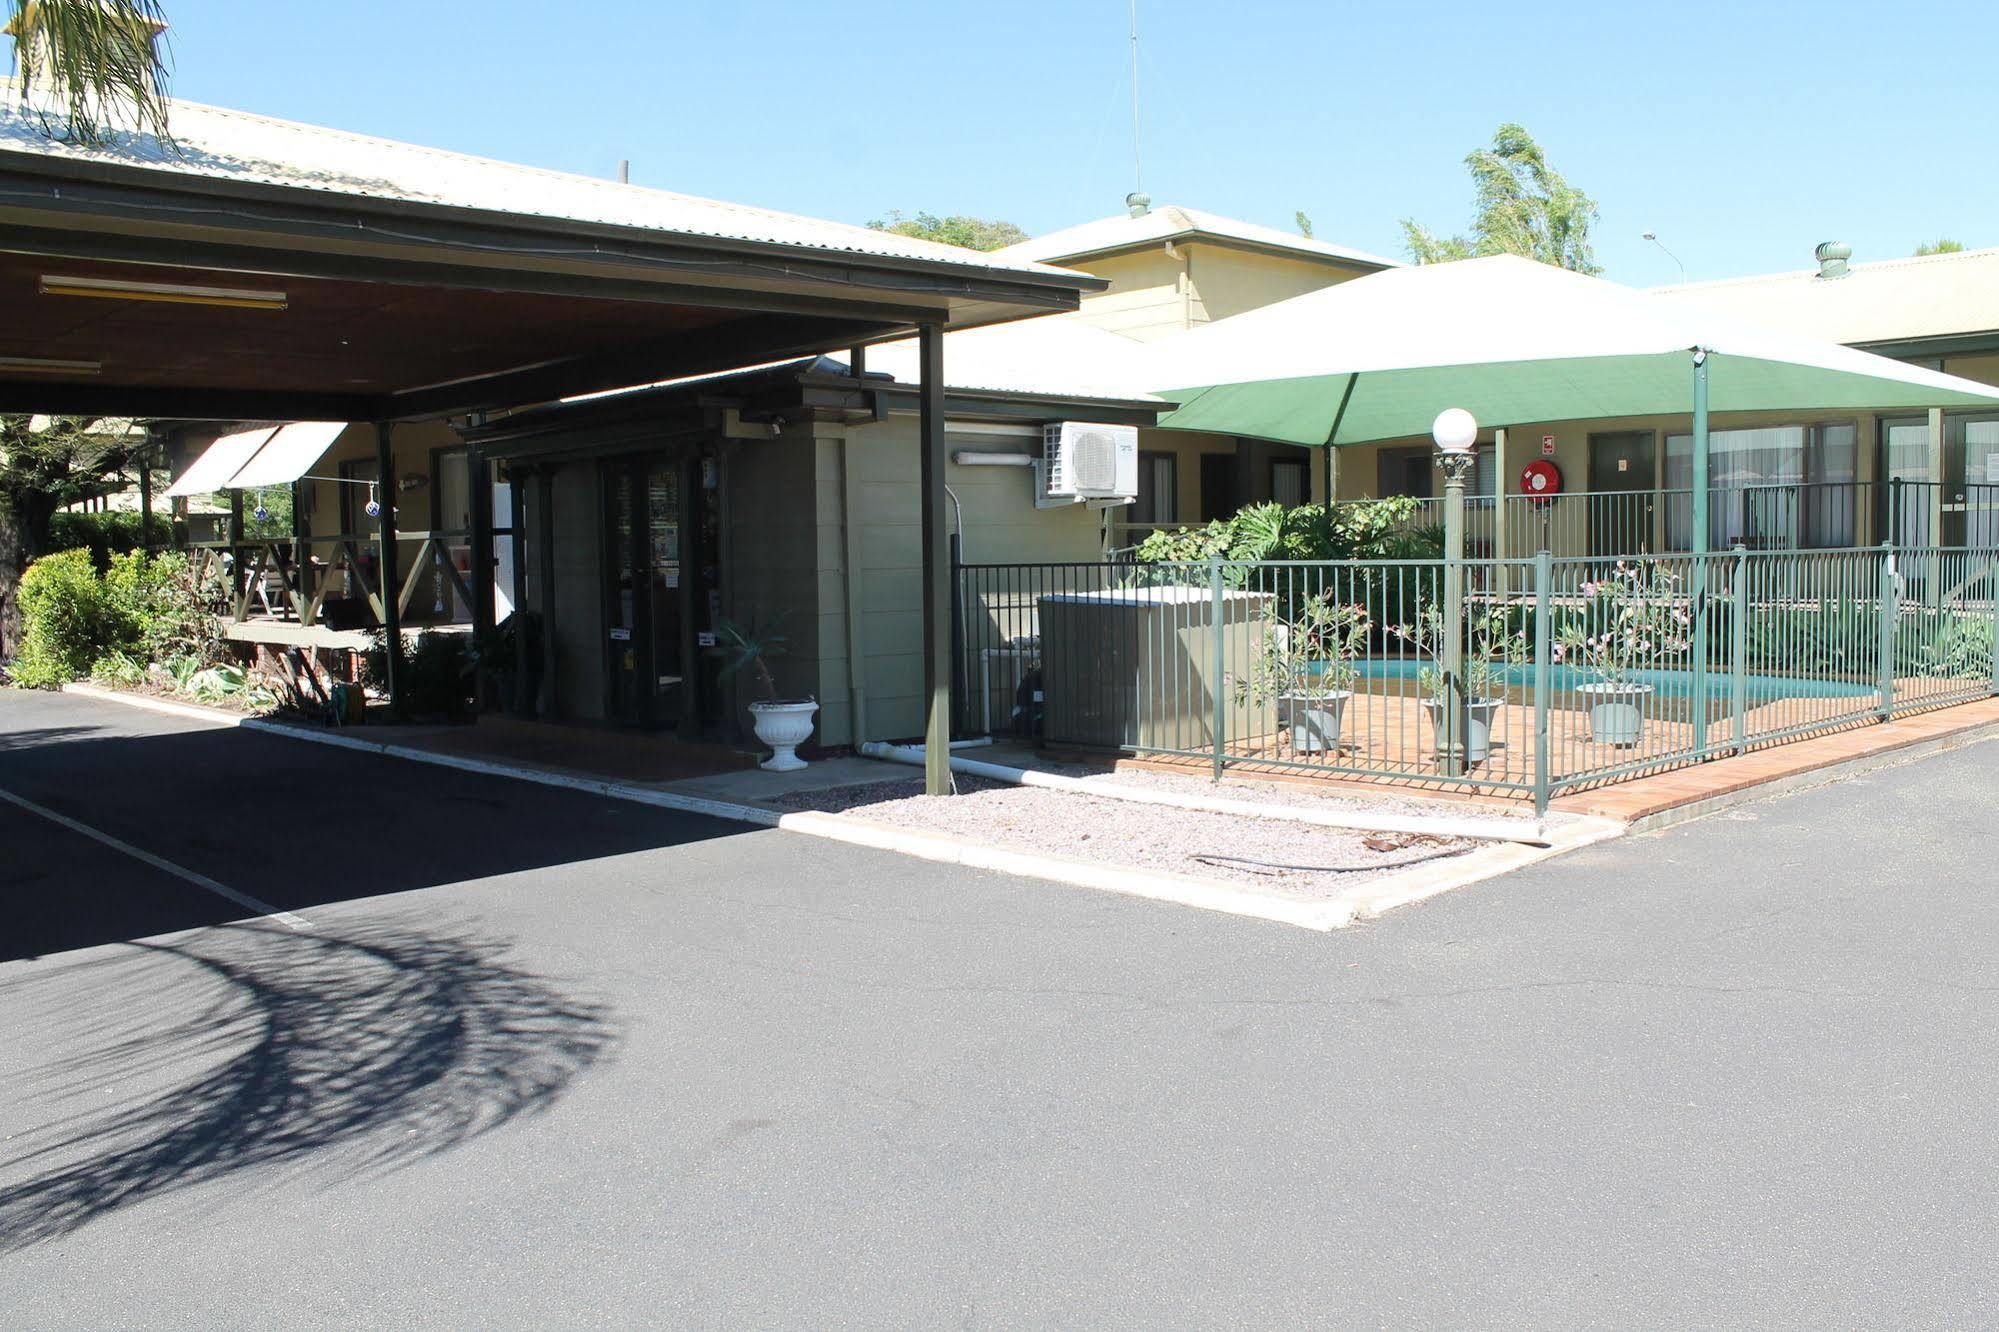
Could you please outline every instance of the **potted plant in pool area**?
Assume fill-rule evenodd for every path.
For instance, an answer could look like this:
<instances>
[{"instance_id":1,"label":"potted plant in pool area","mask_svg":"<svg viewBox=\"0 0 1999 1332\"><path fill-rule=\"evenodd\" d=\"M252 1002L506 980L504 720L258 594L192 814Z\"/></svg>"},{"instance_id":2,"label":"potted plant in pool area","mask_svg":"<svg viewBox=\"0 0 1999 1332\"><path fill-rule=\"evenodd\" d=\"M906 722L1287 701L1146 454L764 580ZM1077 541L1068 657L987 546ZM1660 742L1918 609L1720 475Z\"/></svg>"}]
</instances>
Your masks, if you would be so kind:
<instances>
[{"instance_id":1,"label":"potted plant in pool area","mask_svg":"<svg viewBox=\"0 0 1999 1332\"><path fill-rule=\"evenodd\" d=\"M1485 762L1490 756L1492 732L1504 703L1509 669L1526 662L1530 651L1524 630L1511 630L1511 617L1503 606L1480 609L1468 606L1465 611L1461 688L1463 696L1462 719L1463 736L1458 741L1468 765ZM1425 601L1418 609L1416 624L1395 627L1395 635L1413 645L1429 659L1418 670L1418 684L1424 696L1421 707L1432 728L1435 751L1440 757L1446 752L1446 679L1441 663L1444 634L1443 610L1437 603Z\"/></svg>"},{"instance_id":2,"label":"potted plant in pool area","mask_svg":"<svg viewBox=\"0 0 1999 1332\"><path fill-rule=\"evenodd\" d=\"M796 748L811 737L818 703L812 699L780 699L768 661L785 653L785 636L775 633L775 623L759 628L753 620L745 625L724 618L717 623L715 646L709 650L722 660L722 674L727 677L749 669L754 672L766 697L748 704L757 738L774 752L759 765L765 770L781 772L801 770L808 764L796 755Z\"/></svg>"},{"instance_id":3,"label":"potted plant in pool area","mask_svg":"<svg viewBox=\"0 0 1999 1332\"><path fill-rule=\"evenodd\" d=\"M1287 727L1293 753L1336 753L1340 744L1344 711L1356 677L1355 660L1367 642L1372 623L1364 607L1338 603L1324 595L1304 599L1289 619L1271 610L1248 671L1235 682L1238 701L1260 703L1276 700L1280 725Z\"/></svg>"},{"instance_id":4,"label":"potted plant in pool area","mask_svg":"<svg viewBox=\"0 0 1999 1332\"><path fill-rule=\"evenodd\" d=\"M1576 689L1586 700L1592 742L1624 747L1642 742L1646 717L1645 703L1656 687L1637 678L1641 672L1658 667L1688 653L1691 616L1679 591L1679 578L1657 561L1620 561L1604 578L1580 584L1581 606L1560 632L1554 649L1555 661L1579 668L1592 677ZM1702 716L1703 700L1694 700L1695 717Z\"/></svg>"}]
</instances>

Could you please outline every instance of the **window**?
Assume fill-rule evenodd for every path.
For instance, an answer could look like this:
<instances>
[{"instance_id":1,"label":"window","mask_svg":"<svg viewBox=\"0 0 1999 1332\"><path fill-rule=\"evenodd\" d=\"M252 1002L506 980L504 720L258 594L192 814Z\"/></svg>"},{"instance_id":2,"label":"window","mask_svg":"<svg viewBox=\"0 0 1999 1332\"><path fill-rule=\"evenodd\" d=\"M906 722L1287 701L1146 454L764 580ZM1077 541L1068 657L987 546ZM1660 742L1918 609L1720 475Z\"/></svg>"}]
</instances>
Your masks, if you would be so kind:
<instances>
[{"instance_id":1,"label":"window","mask_svg":"<svg viewBox=\"0 0 1999 1332\"><path fill-rule=\"evenodd\" d=\"M1752 549L1790 549L1849 545L1855 540L1857 508L1857 429L1853 422L1718 430L1710 432L1709 546L1723 550L1739 542ZM1669 491L1692 492L1693 442L1690 433L1667 436L1665 484ZM1667 542L1670 549L1690 549L1692 533L1692 505L1682 501L1667 505Z\"/></svg>"},{"instance_id":2,"label":"window","mask_svg":"<svg viewBox=\"0 0 1999 1332\"><path fill-rule=\"evenodd\" d=\"M1384 448L1378 455L1379 496L1405 496L1434 499L1440 492L1433 448ZM1473 470L1466 483L1466 497L1474 502L1491 500L1495 494L1495 453L1493 444L1475 445Z\"/></svg>"},{"instance_id":3,"label":"window","mask_svg":"<svg viewBox=\"0 0 1999 1332\"><path fill-rule=\"evenodd\" d=\"M1162 525L1177 521L1177 461L1173 453L1141 451L1138 462L1138 492L1130 511L1129 523Z\"/></svg>"},{"instance_id":4,"label":"window","mask_svg":"<svg viewBox=\"0 0 1999 1332\"><path fill-rule=\"evenodd\" d=\"M1296 507L1306 503L1309 486L1309 468L1306 462L1294 460L1273 460L1270 465L1270 497L1273 502L1286 507Z\"/></svg>"}]
</instances>

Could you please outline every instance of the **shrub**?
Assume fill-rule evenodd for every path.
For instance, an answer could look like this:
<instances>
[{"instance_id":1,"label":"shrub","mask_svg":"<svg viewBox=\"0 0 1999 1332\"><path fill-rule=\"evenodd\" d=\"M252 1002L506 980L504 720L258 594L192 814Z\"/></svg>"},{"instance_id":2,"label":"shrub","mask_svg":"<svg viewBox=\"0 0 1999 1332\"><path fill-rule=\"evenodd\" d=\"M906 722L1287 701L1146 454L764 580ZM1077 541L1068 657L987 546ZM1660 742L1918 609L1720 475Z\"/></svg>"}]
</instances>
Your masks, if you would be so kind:
<instances>
[{"instance_id":1,"label":"shrub","mask_svg":"<svg viewBox=\"0 0 1999 1332\"><path fill-rule=\"evenodd\" d=\"M468 634L421 632L404 653L400 700L405 709L416 714L456 716L464 712L471 696L476 660ZM379 690L387 688L386 634L378 629L371 634L371 643L362 659L363 682Z\"/></svg>"},{"instance_id":2,"label":"shrub","mask_svg":"<svg viewBox=\"0 0 1999 1332\"><path fill-rule=\"evenodd\" d=\"M88 674L96 657L115 642L116 617L88 550L76 549L43 556L32 563L22 576L18 596L23 618L23 636L10 672L18 685L50 689Z\"/></svg>"},{"instance_id":3,"label":"shrub","mask_svg":"<svg viewBox=\"0 0 1999 1332\"><path fill-rule=\"evenodd\" d=\"M176 553L153 557L134 552L114 557L104 578L109 603L121 622L118 628L122 636L145 660L159 660L182 654L208 658L216 656L219 643L217 623L205 608L186 558Z\"/></svg>"}]
</instances>

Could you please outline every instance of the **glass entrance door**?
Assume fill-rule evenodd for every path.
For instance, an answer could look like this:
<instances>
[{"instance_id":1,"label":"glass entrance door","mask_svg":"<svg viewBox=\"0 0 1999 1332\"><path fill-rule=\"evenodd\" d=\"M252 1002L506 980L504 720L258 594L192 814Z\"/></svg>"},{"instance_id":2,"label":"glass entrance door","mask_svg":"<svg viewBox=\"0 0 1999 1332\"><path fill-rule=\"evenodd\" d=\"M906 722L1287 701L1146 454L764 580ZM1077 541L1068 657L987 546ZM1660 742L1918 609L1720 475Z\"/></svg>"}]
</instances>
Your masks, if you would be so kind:
<instances>
[{"instance_id":1,"label":"glass entrance door","mask_svg":"<svg viewBox=\"0 0 1999 1332\"><path fill-rule=\"evenodd\" d=\"M613 717L643 724L677 724L687 705L686 643L688 586L683 576L683 465L677 460L649 458L636 460L620 459L604 464L609 712Z\"/></svg>"}]
</instances>

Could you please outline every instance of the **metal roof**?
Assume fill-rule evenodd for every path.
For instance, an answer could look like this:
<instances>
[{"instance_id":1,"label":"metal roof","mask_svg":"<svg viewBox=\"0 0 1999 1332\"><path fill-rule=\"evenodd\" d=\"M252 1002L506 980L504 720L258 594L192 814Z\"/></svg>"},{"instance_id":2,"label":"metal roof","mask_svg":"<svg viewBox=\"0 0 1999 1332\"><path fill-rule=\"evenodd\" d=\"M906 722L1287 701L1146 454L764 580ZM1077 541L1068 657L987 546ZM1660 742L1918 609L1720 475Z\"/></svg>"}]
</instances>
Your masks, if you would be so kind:
<instances>
[{"instance_id":1,"label":"metal roof","mask_svg":"<svg viewBox=\"0 0 1999 1332\"><path fill-rule=\"evenodd\" d=\"M1012 262L1057 263L1172 241L1207 239L1293 253L1300 256L1377 269L1403 266L1399 261L1205 211L1174 205L1159 205L1136 217L1123 213L1073 226L991 252L991 257Z\"/></svg>"},{"instance_id":2,"label":"metal roof","mask_svg":"<svg viewBox=\"0 0 1999 1332\"><path fill-rule=\"evenodd\" d=\"M501 161L177 99L170 106L170 126L178 154L151 134L125 132L103 145L88 146L50 138L15 79L0 77L0 152L140 168L166 175L302 188L334 195L428 204L680 234L946 263L973 270L1053 274L1057 271L1016 256L1004 258L863 227Z\"/></svg>"},{"instance_id":3,"label":"metal roof","mask_svg":"<svg viewBox=\"0 0 1999 1332\"><path fill-rule=\"evenodd\" d=\"M1999 248L1936 255L1854 263L1844 277L1825 279L1814 269L1654 288L1652 294L1672 302L1693 304L1781 330L1850 345L1919 340L1999 330Z\"/></svg>"}]
</instances>

